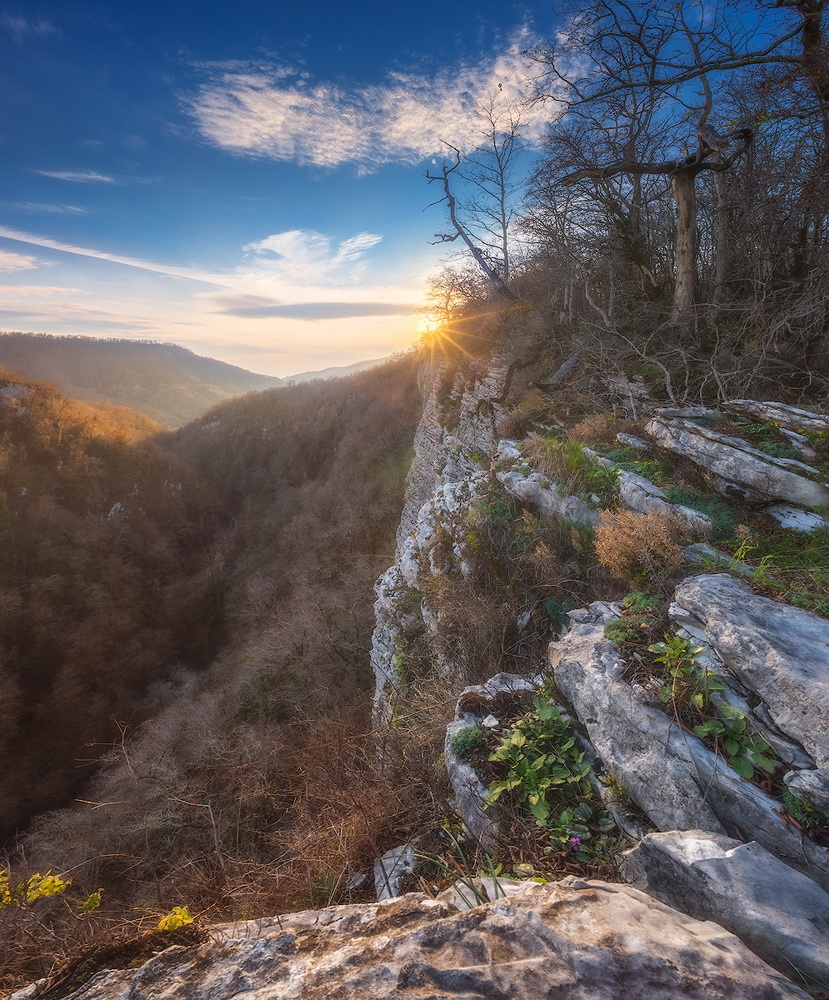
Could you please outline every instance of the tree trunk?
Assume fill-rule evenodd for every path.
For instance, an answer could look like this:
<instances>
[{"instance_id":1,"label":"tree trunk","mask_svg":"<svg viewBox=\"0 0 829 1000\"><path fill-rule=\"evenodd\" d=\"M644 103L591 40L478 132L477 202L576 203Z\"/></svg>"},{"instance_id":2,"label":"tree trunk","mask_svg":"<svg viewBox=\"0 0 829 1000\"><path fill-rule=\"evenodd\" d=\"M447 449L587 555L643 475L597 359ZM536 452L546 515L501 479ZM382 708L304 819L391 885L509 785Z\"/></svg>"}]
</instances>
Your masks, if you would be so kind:
<instances>
[{"instance_id":1,"label":"tree trunk","mask_svg":"<svg viewBox=\"0 0 829 1000\"><path fill-rule=\"evenodd\" d=\"M672 323L684 323L694 303L696 271L697 227L697 218L695 188L695 172L691 170L679 170L672 175L672 186L676 209L677 230L675 252L675 279Z\"/></svg>"}]
</instances>

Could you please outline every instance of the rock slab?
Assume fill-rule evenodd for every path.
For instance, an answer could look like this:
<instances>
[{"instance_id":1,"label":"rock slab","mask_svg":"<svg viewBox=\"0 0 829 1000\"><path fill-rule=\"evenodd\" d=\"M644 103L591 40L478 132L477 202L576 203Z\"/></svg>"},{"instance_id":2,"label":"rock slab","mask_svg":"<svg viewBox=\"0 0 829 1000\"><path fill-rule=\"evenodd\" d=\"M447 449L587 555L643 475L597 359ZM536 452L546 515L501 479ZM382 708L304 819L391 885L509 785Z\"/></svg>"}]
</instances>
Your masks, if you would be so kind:
<instances>
[{"instance_id":1,"label":"rock slab","mask_svg":"<svg viewBox=\"0 0 829 1000\"><path fill-rule=\"evenodd\" d=\"M251 1000L441 1000L445 998L516 1000L563 997L569 1000L614 1000L641 996L653 1000L781 1000L808 996L751 953L736 937L713 923L698 921L627 886L567 879L550 885L531 884L510 896L468 909L452 905L451 894L434 900L416 893L383 903L350 905L214 927L206 944L164 950L138 969L102 972L69 996L73 1000L214 1000L235 997ZM31 987L15 995L13 1000L35 1000Z\"/></svg>"}]
</instances>

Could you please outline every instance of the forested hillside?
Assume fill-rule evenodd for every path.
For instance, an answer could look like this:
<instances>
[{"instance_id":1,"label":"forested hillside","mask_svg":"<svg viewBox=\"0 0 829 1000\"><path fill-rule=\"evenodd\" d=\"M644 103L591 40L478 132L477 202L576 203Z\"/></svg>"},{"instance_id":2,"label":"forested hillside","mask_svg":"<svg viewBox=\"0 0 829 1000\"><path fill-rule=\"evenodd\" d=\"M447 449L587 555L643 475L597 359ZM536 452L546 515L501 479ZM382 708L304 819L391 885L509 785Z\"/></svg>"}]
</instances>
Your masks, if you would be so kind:
<instances>
[{"instance_id":1,"label":"forested hillside","mask_svg":"<svg viewBox=\"0 0 829 1000\"><path fill-rule=\"evenodd\" d=\"M401 803L385 800L376 819L351 784L368 734L373 583L391 559L420 400L416 385L417 358L412 354L355 376L248 395L221 405L197 422L130 453L113 492L100 483L108 456L124 456L126 445L95 442L94 458L75 448L83 476L63 450L81 431L49 438L43 459L72 479L77 505L66 511L53 500L38 503L36 554L62 552L66 564L29 562L8 584L22 586L29 618L15 618L8 645L24 662L23 637L34 627L45 664L24 691L21 673L8 672L29 743L10 737L20 777L17 820L64 801L78 758L94 755L82 742L110 740L109 763L82 793L83 804L41 817L24 843L26 864L73 872L77 887L106 888L99 920L141 919L156 897L172 906L188 895L220 913L261 912L324 893L333 853L359 850L369 859L377 846L366 831L392 823ZM88 927L55 911L54 937L41 928L42 964L66 936L86 935ZM147 467L141 483L158 483L134 490L135 469ZM3 772L12 793L19 783L8 763ZM37 801L22 794L30 781L40 791ZM118 726L128 726L132 739L121 745ZM61 399L42 388L36 398ZM329 836L328 821L341 831Z\"/></svg>"},{"instance_id":2,"label":"forested hillside","mask_svg":"<svg viewBox=\"0 0 829 1000\"><path fill-rule=\"evenodd\" d=\"M177 427L199 416L212 406L228 398L282 384L279 378L257 374L210 358L202 357L178 345L117 339L20 333L1 333L0 338L0 364L22 377L56 383L64 394L76 399L91 401L104 400L140 411L168 428Z\"/></svg>"},{"instance_id":3,"label":"forested hillside","mask_svg":"<svg viewBox=\"0 0 829 1000\"><path fill-rule=\"evenodd\" d=\"M0 522L3 556L0 578L0 627L3 718L2 747L2 834L7 835L38 810L67 800L90 773L84 762L94 760L123 727L141 721L146 688L180 662L195 666L209 654L220 616L215 577L210 574L208 546L222 518L217 503L177 457L147 438L160 429L141 415L114 406L101 410L66 398L47 385L12 379L4 372L0 382L0 459L3 473Z\"/></svg>"}]
</instances>

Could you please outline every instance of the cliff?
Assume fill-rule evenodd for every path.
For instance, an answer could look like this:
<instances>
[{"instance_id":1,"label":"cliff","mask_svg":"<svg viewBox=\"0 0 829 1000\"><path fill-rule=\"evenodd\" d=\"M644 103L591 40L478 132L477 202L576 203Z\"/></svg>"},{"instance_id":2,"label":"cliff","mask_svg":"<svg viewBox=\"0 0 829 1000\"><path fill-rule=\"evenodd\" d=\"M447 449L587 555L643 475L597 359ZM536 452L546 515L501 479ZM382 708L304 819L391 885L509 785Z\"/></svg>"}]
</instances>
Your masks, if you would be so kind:
<instances>
[{"instance_id":1,"label":"cliff","mask_svg":"<svg viewBox=\"0 0 829 1000\"><path fill-rule=\"evenodd\" d=\"M791 407L739 399L713 408L668 409L628 383L610 415L527 385L545 373L506 357L425 365L420 374L424 405L398 533L395 561L377 582L371 661L375 679L373 722L378 756L395 754L394 733L413 726L411 706L428 689L457 692L455 719L448 718L443 758L453 798L438 832L415 829L375 867L378 901L205 928L197 941L166 947L156 937L141 968L128 968L116 957L18 993L15 997L185 997L246 994L257 997L618 997L819 996L829 980L829 627L826 617L826 417Z\"/></svg>"}]
</instances>

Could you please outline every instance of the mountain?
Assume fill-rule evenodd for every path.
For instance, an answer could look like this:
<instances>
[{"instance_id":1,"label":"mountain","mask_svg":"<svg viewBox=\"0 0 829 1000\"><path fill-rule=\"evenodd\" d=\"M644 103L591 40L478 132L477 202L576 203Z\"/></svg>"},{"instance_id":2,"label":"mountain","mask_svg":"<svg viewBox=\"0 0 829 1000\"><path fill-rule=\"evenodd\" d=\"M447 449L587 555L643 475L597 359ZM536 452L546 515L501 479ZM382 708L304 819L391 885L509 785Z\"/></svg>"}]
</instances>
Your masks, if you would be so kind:
<instances>
[{"instance_id":1,"label":"mountain","mask_svg":"<svg viewBox=\"0 0 829 1000\"><path fill-rule=\"evenodd\" d=\"M286 377L285 382L289 383L299 383L317 379L324 379L344 377L367 370L388 360L388 357L357 362L346 366L335 366L316 371L307 371Z\"/></svg>"},{"instance_id":2,"label":"mountain","mask_svg":"<svg viewBox=\"0 0 829 1000\"><path fill-rule=\"evenodd\" d=\"M168 428L176 427L196 418L225 399L283 384L283 379L250 372L242 368L197 355L191 351L173 344L73 336L57 336L14 332L0 334L0 365L26 378L54 382L66 396L88 401L106 401L141 411Z\"/></svg>"}]
</instances>

